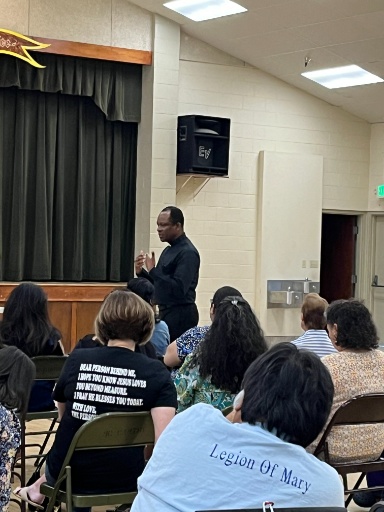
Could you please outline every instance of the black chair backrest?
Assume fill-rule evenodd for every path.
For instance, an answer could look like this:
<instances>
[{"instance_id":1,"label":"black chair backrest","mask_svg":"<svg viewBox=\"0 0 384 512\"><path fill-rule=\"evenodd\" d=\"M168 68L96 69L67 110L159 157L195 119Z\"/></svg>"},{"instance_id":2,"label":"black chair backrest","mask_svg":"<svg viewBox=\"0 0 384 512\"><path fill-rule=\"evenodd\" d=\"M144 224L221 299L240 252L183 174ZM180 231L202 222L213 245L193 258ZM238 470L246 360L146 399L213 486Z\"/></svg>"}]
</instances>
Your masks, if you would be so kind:
<instances>
[{"instance_id":1,"label":"black chair backrest","mask_svg":"<svg viewBox=\"0 0 384 512\"><path fill-rule=\"evenodd\" d=\"M371 393L356 396L346 402L339 407L335 413L331 421L333 426L336 425L342 425L365 424L371 423L384 422L384 393Z\"/></svg>"},{"instance_id":2,"label":"black chair backrest","mask_svg":"<svg viewBox=\"0 0 384 512\"><path fill-rule=\"evenodd\" d=\"M336 410L319 442L314 454L315 456L324 451L324 448L327 442L327 437L334 426L356 425L360 425L376 423L384 423L384 393L372 393L368 394L357 395L344 403ZM328 460L327 451L325 460Z\"/></svg>"},{"instance_id":3,"label":"black chair backrest","mask_svg":"<svg viewBox=\"0 0 384 512\"><path fill-rule=\"evenodd\" d=\"M36 368L36 375L35 380L50 380L57 381L61 373L62 368L67 360L67 356L37 356L32 358Z\"/></svg>"},{"instance_id":4,"label":"black chair backrest","mask_svg":"<svg viewBox=\"0 0 384 512\"><path fill-rule=\"evenodd\" d=\"M274 512L347 512L347 509L343 507L309 507L287 508L277 508L273 507ZM263 512L263 508L248 509L241 508L237 509L228 509L226 510L220 509L220 512ZM219 511L213 510L201 510L195 512L217 512ZM266 510L268 511L271 509L267 508Z\"/></svg>"}]
</instances>

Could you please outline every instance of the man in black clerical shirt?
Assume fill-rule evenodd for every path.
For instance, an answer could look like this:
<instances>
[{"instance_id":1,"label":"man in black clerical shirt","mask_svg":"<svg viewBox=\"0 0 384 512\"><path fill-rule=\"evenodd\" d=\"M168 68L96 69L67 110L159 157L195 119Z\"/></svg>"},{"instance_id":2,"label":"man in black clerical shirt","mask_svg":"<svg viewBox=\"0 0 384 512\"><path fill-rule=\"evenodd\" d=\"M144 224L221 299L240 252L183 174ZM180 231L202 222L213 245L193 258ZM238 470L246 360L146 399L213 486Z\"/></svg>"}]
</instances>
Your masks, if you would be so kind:
<instances>
[{"instance_id":1,"label":"man in black clerical shirt","mask_svg":"<svg viewBox=\"0 0 384 512\"><path fill-rule=\"evenodd\" d=\"M160 240L170 244L162 253L157 264L154 252L145 255L143 251L135 258L135 269L137 277L144 277L153 282L155 289L155 300L159 307L159 316L168 325L171 341L176 339L187 330L197 325L199 317L195 302L196 298L196 287L198 283L200 260L198 251L184 233L184 217L182 212L178 207L168 206L160 212L157 221L157 230Z\"/></svg>"}]
</instances>

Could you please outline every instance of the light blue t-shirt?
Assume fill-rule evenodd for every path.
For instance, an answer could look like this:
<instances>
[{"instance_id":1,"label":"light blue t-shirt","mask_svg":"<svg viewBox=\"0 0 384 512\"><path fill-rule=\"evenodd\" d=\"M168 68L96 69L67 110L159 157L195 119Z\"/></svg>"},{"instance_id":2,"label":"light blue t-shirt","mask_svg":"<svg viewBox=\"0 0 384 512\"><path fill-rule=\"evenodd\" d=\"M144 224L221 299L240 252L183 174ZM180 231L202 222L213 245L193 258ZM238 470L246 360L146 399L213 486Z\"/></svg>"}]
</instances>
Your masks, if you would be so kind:
<instances>
[{"instance_id":1,"label":"light blue t-shirt","mask_svg":"<svg viewBox=\"0 0 384 512\"><path fill-rule=\"evenodd\" d=\"M167 325L164 321L160 321L156 323L155 322L155 326L152 337L150 341L154 345L156 352L156 356L163 357L170 342L170 337L169 330Z\"/></svg>"},{"instance_id":2,"label":"light blue t-shirt","mask_svg":"<svg viewBox=\"0 0 384 512\"><path fill-rule=\"evenodd\" d=\"M263 501L273 501L276 508L287 507L344 507L343 487L335 470L305 451L302 447L285 442L260 427L247 424L232 424L217 410L208 404L197 404L176 416L161 435L156 445L152 456L138 482L138 493L130 512L194 512L198 510L245 508L261 508Z\"/></svg>"}]
</instances>

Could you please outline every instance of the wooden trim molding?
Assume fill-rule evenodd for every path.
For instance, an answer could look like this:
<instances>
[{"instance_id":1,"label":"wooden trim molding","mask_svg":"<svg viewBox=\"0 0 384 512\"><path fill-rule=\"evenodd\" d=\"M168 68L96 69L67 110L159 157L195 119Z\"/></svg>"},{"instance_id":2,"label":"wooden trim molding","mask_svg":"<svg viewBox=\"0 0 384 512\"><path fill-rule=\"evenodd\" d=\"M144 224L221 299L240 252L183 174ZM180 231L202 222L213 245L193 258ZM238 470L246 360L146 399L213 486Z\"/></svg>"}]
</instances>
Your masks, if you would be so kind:
<instances>
[{"instance_id":1,"label":"wooden trim molding","mask_svg":"<svg viewBox=\"0 0 384 512\"><path fill-rule=\"evenodd\" d=\"M36 283L42 287L48 296L48 302L102 302L105 296L111 291L117 288L125 288L127 284L115 283L117 284L108 283L104 284L96 283L91 283L87 284L81 283L76 284L68 283ZM4 283L0 283L0 302L5 302L11 292L19 283Z\"/></svg>"},{"instance_id":2,"label":"wooden trim molding","mask_svg":"<svg viewBox=\"0 0 384 512\"><path fill-rule=\"evenodd\" d=\"M37 37L33 36L36 41L51 45L38 51L41 52L62 55L95 59L146 65L152 65L152 52L148 51L131 49L116 47L77 42Z\"/></svg>"}]
</instances>

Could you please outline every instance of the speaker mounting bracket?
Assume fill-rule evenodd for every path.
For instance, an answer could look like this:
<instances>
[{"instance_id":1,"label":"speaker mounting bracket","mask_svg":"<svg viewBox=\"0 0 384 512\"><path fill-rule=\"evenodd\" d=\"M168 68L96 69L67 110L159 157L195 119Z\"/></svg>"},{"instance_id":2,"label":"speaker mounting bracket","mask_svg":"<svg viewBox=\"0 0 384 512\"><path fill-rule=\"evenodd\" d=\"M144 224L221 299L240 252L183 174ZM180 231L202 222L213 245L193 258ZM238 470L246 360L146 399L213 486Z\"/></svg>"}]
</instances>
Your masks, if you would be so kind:
<instances>
[{"instance_id":1,"label":"speaker mounting bracket","mask_svg":"<svg viewBox=\"0 0 384 512\"><path fill-rule=\"evenodd\" d=\"M193 197L194 198L202 191L205 186L214 176L207 176L193 175L185 176L186 180L184 180L180 186L176 191L176 195L190 182L193 177L193 182L192 182L194 186ZM177 178L181 177L181 175L178 175ZM196 185L197 185L197 189L195 189ZM195 179L197 180L197 184L196 183ZM203 181L200 180L205 180Z\"/></svg>"},{"instance_id":2,"label":"speaker mounting bracket","mask_svg":"<svg viewBox=\"0 0 384 512\"><path fill-rule=\"evenodd\" d=\"M189 175L187 176L183 176L186 178L182 183L178 189L177 187L176 194L177 194L189 183L191 179L193 179L193 183L195 186L195 179L198 179L198 187L193 193L193 198L195 198L201 191L205 186L213 177L213 176L190 175ZM183 175L179 175L176 177L180 177ZM203 182L199 181L201 180L205 180Z\"/></svg>"}]
</instances>

